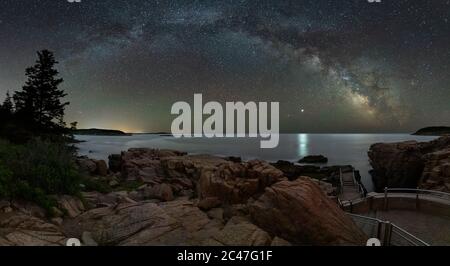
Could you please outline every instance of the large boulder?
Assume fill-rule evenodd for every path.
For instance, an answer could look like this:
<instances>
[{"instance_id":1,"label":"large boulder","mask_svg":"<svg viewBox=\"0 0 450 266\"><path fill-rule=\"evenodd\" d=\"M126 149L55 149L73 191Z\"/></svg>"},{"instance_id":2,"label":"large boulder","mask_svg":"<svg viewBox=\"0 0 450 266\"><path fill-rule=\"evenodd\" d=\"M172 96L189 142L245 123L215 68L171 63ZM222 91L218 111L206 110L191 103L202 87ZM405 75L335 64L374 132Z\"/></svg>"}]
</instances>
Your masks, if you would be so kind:
<instances>
[{"instance_id":1,"label":"large boulder","mask_svg":"<svg viewBox=\"0 0 450 266\"><path fill-rule=\"evenodd\" d=\"M389 187L414 188L419 187L433 190L450 191L449 184L448 164L450 163L450 136L445 136L429 142L421 142L411 141L396 143L378 143L371 146L368 153L373 170L372 174L376 190L382 191L384 187Z\"/></svg>"},{"instance_id":2,"label":"large boulder","mask_svg":"<svg viewBox=\"0 0 450 266\"><path fill-rule=\"evenodd\" d=\"M294 244L301 245L361 245L365 244L367 237L354 223L350 217L325 195L319 186L308 177L301 177L294 181L283 181L266 188L266 192L257 200L249 205L251 218L255 224L264 230L274 235L282 238Z\"/></svg>"},{"instance_id":3,"label":"large boulder","mask_svg":"<svg viewBox=\"0 0 450 266\"><path fill-rule=\"evenodd\" d=\"M106 176L108 173L108 168L105 161L103 160L99 160L91 159L85 156L81 156L76 159L76 164L79 170L82 174L91 176L95 175L102 176Z\"/></svg>"},{"instance_id":4,"label":"large boulder","mask_svg":"<svg viewBox=\"0 0 450 266\"><path fill-rule=\"evenodd\" d=\"M413 188L417 187L420 178L424 167L423 155L419 143L415 141L406 141L408 142L394 143L378 143L371 146L368 155L373 169L372 173L375 187L377 191L382 191L386 187L400 187Z\"/></svg>"}]
</instances>

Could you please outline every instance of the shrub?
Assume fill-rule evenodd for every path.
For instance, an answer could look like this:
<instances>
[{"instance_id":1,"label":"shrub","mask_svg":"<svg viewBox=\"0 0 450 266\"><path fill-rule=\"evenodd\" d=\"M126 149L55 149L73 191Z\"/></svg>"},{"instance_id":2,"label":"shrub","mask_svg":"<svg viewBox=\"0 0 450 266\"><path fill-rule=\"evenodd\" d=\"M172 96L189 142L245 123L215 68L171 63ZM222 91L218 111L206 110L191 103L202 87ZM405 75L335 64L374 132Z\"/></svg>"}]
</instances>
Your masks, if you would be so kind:
<instances>
[{"instance_id":1,"label":"shrub","mask_svg":"<svg viewBox=\"0 0 450 266\"><path fill-rule=\"evenodd\" d=\"M24 145L17 145L11 144L5 141L0 141L0 197L16 198L20 198L33 201L50 211L51 207L55 206L55 202L49 195L69 194L74 195L78 194L80 190L80 176L75 165L73 150L62 142L51 142L35 139Z\"/></svg>"}]
</instances>

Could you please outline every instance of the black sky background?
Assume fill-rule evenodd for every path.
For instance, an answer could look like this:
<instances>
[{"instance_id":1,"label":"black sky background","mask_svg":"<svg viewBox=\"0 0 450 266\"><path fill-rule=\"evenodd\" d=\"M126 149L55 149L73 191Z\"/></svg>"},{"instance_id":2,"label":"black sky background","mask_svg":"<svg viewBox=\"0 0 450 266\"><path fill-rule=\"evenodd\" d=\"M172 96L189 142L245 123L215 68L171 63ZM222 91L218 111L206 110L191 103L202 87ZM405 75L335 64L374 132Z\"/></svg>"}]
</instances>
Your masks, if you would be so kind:
<instances>
[{"instance_id":1,"label":"black sky background","mask_svg":"<svg viewBox=\"0 0 450 266\"><path fill-rule=\"evenodd\" d=\"M384 0L380 3L369 3L365 0L239 1L190 1L84 0L80 3L70 3L65 0L0 0L0 100L6 92L20 89L25 80L24 69L34 63L36 50L47 48L54 51L60 63L58 67L65 82L62 87L69 93L70 106L67 110L66 122L78 121L80 128L92 127L115 128L133 132L167 131L174 117L170 115L171 105L178 100L192 101L194 93L203 93L205 100L226 101L279 101L282 132L409 132L428 125L450 125L450 0Z\"/></svg>"}]
</instances>

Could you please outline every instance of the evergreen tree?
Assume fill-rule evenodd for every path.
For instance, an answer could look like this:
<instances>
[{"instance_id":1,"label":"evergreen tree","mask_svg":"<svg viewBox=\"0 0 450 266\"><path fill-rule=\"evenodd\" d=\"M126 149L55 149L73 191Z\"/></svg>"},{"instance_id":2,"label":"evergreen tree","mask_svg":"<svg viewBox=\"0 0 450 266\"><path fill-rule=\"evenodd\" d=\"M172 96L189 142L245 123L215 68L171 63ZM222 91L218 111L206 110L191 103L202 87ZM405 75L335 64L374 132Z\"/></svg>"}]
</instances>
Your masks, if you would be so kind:
<instances>
[{"instance_id":1,"label":"evergreen tree","mask_svg":"<svg viewBox=\"0 0 450 266\"><path fill-rule=\"evenodd\" d=\"M58 77L59 72L54 67L58 63L55 59L53 53L47 50L43 50L38 53L38 59L35 65L26 69L26 75L28 79L22 89L14 94L14 99L16 111L18 115L33 127L42 130L61 130L65 125L63 121L65 107L70 103L61 101L67 94L62 90L57 87L64 81Z\"/></svg>"},{"instance_id":2,"label":"evergreen tree","mask_svg":"<svg viewBox=\"0 0 450 266\"><path fill-rule=\"evenodd\" d=\"M12 98L9 93L9 90L6 95L6 97L1 107L2 111L6 113L7 114L12 115L14 111L14 107L13 105Z\"/></svg>"}]
</instances>

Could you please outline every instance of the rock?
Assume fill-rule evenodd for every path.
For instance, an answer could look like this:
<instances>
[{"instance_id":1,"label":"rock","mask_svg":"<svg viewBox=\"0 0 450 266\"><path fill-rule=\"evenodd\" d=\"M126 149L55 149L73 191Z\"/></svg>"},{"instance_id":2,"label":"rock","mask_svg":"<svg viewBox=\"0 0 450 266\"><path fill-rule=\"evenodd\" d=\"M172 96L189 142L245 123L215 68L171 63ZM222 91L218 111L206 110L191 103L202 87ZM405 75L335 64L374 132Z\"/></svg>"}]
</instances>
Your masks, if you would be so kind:
<instances>
[{"instance_id":1,"label":"rock","mask_svg":"<svg viewBox=\"0 0 450 266\"><path fill-rule=\"evenodd\" d=\"M119 185L119 182L116 180L111 180L108 184L110 185L108 186L115 187Z\"/></svg>"},{"instance_id":2,"label":"rock","mask_svg":"<svg viewBox=\"0 0 450 266\"><path fill-rule=\"evenodd\" d=\"M43 208L39 206L35 203L22 200L13 200L11 203L10 208L12 209L8 210L8 212L12 212L12 211L16 210L26 215L36 217L42 219L48 218L47 217L47 212Z\"/></svg>"},{"instance_id":3,"label":"rock","mask_svg":"<svg viewBox=\"0 0 450 266\"><path fill-rule=\"evenodd\" d=\"M423 170L424 164L420 147L416 141L407 141L409 142L393 143L380 143L372 145L368 153L370 160L370 162L374 170L374 184L377 191L382 191L386 187L395 187L416 188Z\"/></svg>"},{"instance_id":4,"label":"rock","mask_svg":"<svg viewBox=\"0 0 450 266\"><path fill-rule=\"evenodd\" d=\"M282 238L296 245L363 245L367 239L363 232L355 225L351 218L340 209L336 204L326 197L318 185L309 178L302 177L294 181L282 181L275 184L270 187L266 188L266 192L253 203L249 204L250 214L254 223L264 230L274 235Z\"/></svg>"},{"instance_id":5,"label":"rock","mask_svg":"<svg viewBox=\"0 0 450 266\"><path fill-rule=\"evenodd\" d=\"M224 228L218 233L212 236L212 239L223 245L230 246L269 246L272 240L269 234L257 226L251 223L247 220L241 217L234 217L229 220Z\"/></svg>"},{"instance_id":6,"label":"rock","mask_svg":"<svg viewBox=\"0 0 450 266\"><path fill-rule=\"evenodd\" d=\"M113 154L108 156L108 164L110 171L114 173L119 172L121 171L121 167L122 163L121 158L121 154Z\"/></svg>"},{"instance_id":7,"label":"rock","mask_svg":"<svg viewBox=\"0 0 450 266\"><path fill-rule=\"evenodd\" d=\"M245 203L251 197L255 197L264 192L264 188L282 180L286 180L282 172L266 162L255 160L242 164L227 162L219 165L215 168L204 170L201 173L197 186L197 193L200 199L204 199L210 197L217 197L222 203L231 204Z\"/></svg>"},{"instance_id":8,"label":"rock","mask_svg":"<svg viewBox=\"0 0 450 266\"><path fill-rule=\"evenodd\" d=\"M174 151L166 150L146 149L140 148L142 149L130 149L126 152L122 152L121 157L121 172L123 177L128 180L140 180L152 184L161 183L161 180L165 178L166 174L161 165L161 159L167 157L175 157L185 155L185 153Z\"/></svg>"},{"instance_id":9,"label":"rock","mask_svg":"<svg viewBox=\"0 0 450 266\"><path fill-rule=\"evenodd\" d=\"M211 219L217 219L221 221L223 221L224 217L224 210L221 208L213 208L207 212L208 217Z\"/></svg>"},{"instance_id":10,"label":"rock","mask_svg":"<svg viewBox=\"0 0 450 266\"><path fill-rule=\"evenodd\" d=\"M86 175L94 175L97 169L97 166L96 161L83 156L84 157L79 157L76 159L76 163L81 173L85 174Z\"/></svg>"},{"instance_id":11,"label":"rock","mask_svg":"<svg viewBox=\"0 0 450 266\"><path fill-rule=\"evenodd\" d=\"M234 204L232 205L228 205L224 207L224 219L228 220L233 217L236 216L248 216L249 212L249 209L247 204Z\"/></svg>"},{"instance_id":12,"label":"rock","mask_svg":"<svg viewBox=\"0 0 450 266\"><path fill-rule=\"evenodd\" d=\"M53 216L56 217L60 217L64 216L64 213L59 209L55 207L52 207Z\"/></svg>"},{"instance_id":13,"label":"rock","mask_svg":"<svg viewBox=\"0 0 450 266\"><path fill-rule=\"evenodd\" d=\"M445 136L429 142L421 142L411 141L396 143L378 143L371 146L368 153L373 170L372 174L375 186L377 191L381 191L386 187L414 188L419 187L435 190L448 191L445 185L448 181L449 175L446 174L446 164L450 162L450 136Z\"/></svg>"},{"instance_id":14,"label":"rock","mask_svg":"<svg viewBox=\"0 0 450 266\"><path fill-rule=\"evenodd\" d=\"M323 171L319 166L311 165L300 165L287 161L280 160L275 163L272 163L272 165L283 172L284 176L285 176L290 180L294 180L299 177L303 175L304 176L314 175L315 176L328 177L331 173L327 171L327 167L326 169L325 166Z\"/></svg>"},{"instance_id":15,"label":"rock","mask_svg":"<svg viewBox=\"0 0 450 266\"><path fill-rule=\"evenodd\" d=\"M77 217L73 220L66 223L66 230L72 233L71 235L79 236L85 231L92 232L92 238L98 243L103 245L201 245L206 243L211 236L219 232L224 226L218 221L209 219L206 214L193 205L191 201L177 200L159 204L144 202L140 202L132 204L120 204L114 207L108 207L95 209L88 211Z\"/></svg>"},{"instance_id":16,"label":"rock","mask_svg":"<svg viewBox=\"0 0 450 266\"><path fill-rule=\"evenodd\" d=\"M203 210L209 210L213 208L218 207L221 205L221 202L219 198L215 197L207 197L202 199L201 199L199 203L198 202L198 207Z\"/></svg>"},{"instance_id":17,"label":"rock","mask_svg":"<svg viewBox=\"0 0 450 266\"><path fill-rule=\"evenodd\" d=\"M46 222L38 218L18 212L8 213L8 215L0 220L0 245L15 246L48 246L65 245L65 241L66 237L57 226Z\"/></svg>"},{"instance_id":18,"label":"rock","mask_svg":"<svg viewBox=\"0 0 450 266\"><path fill-rule=\"evenodd\" d=\"M284 179L284 173L264 161L255 160L243 163L238 163L215 156L205 155L187 155L178 151L146 149L131 149L121 154L121 162L122 176L128 180L140 180L149 185L140 192L132 194L134 199L149 198L157 198L165 201L169 201L178 196L198 196L200 200L210 197L217 197L223 203L244 203L251 197L263 193L265 187Z\"/></svg>"},{"instance_id":19,"label":"rock","mask_svg":"<svg viewBox=\"0 0 450 266\"><path fill-rule=\"evenodd\" d=\"M51 221L54 225L61 226L63 223L63 219L59 217L54 217L56 218L52 218Z\"/></svg>"},{"instance_id":20,"label":"rock","mask_svg":"<svg viewBox=\"0 0 450 266\"><path fill-rule=\"evenodd\" d=\"M7 207L10 207L10 202L6 200L0 200L0 210L1 210Z\"/></svg>"},{"instance_id":21,"label":"rock","mask_svg":"<svg viewBox=\"0 0 450 266\"><path fill-rule=\"evenodd\" d=\"M289 242L281 238L277 237L275 237L272 241L270 245L273 246L291 246L293 245Z\"/></svg>"},{"instance_id":22,"label":"rock","mask_svg":"<svg viewBox=\"0 0 450 266\"><path fill-rule=\"evenodd\" d=\"M328 162L328 158L322 155L308 155L310 156L306 156L298 161L300 163L326 163Z\"/></svg>"},{"instance_id":23,"label":"rock","mask_svg":"<svg viewBox=\"0 0 450 266\"><path fill-rule=\"evenodd\" d=\"M163 201L170 201L174 199L174 197L172 189L168 184L157 184L153 186L148 186L143 189L142 190L142 194L143 198L148 199L159 199Z\"/></svg>"},{"instance_id":24,"label":"rock","mask_svg":"<svg viewBox=\"0 0 450 266\"><path fill-rule=\"evenodd\" d=\"M242 158L241 157L229 156L224 158L227 160L235 163L240 163L242 162Z\"/></svg>"},{"instance_id":25,"label":"rock","mask_svg":"<svg viewBox=\"0 0 450 266\"><path fill-rule=\"evenodd\" d=\"M107 176L108 174L108 168L105 161L103 160L99 160L95 161L96 165L96 169L95 174L99 175L100 176Z\"/></svg>"},{"instance_id":26,"label":"rock","mask_svg":"<svg viewBox=\"0 0 450 266\"><path fill-rule=\"evenodd\" d=\"M449 148L424 155L424 168L420 182L419 187L423 189L432 190L436 190L446 192L450 192L449 184L450 182L450 148Z\"/></svg>"},{"instance_id":27,"label":"rock","mask_svg":"<svg viewBox=\"0 0 450 266\"><path fill-rule=\"evenodd\" d=\"M98 246L98 244L93 238L91 233L89 232L83 232L81 237L81 241L84 246Z\"/></svg>"},{"instance_id":28,"label":"rock","mask_svg":"<svg viewBox=\"0 0 450 266\"><path fill-rule=\"evenodd\" d=\"M60 209L65 210L66 213L68 217L73 218L81 214L85 209L84 205L83 204L80 199L71 196L65 195L61 196L58 196L57 202Z\"/></svg>"}]
</instances>

